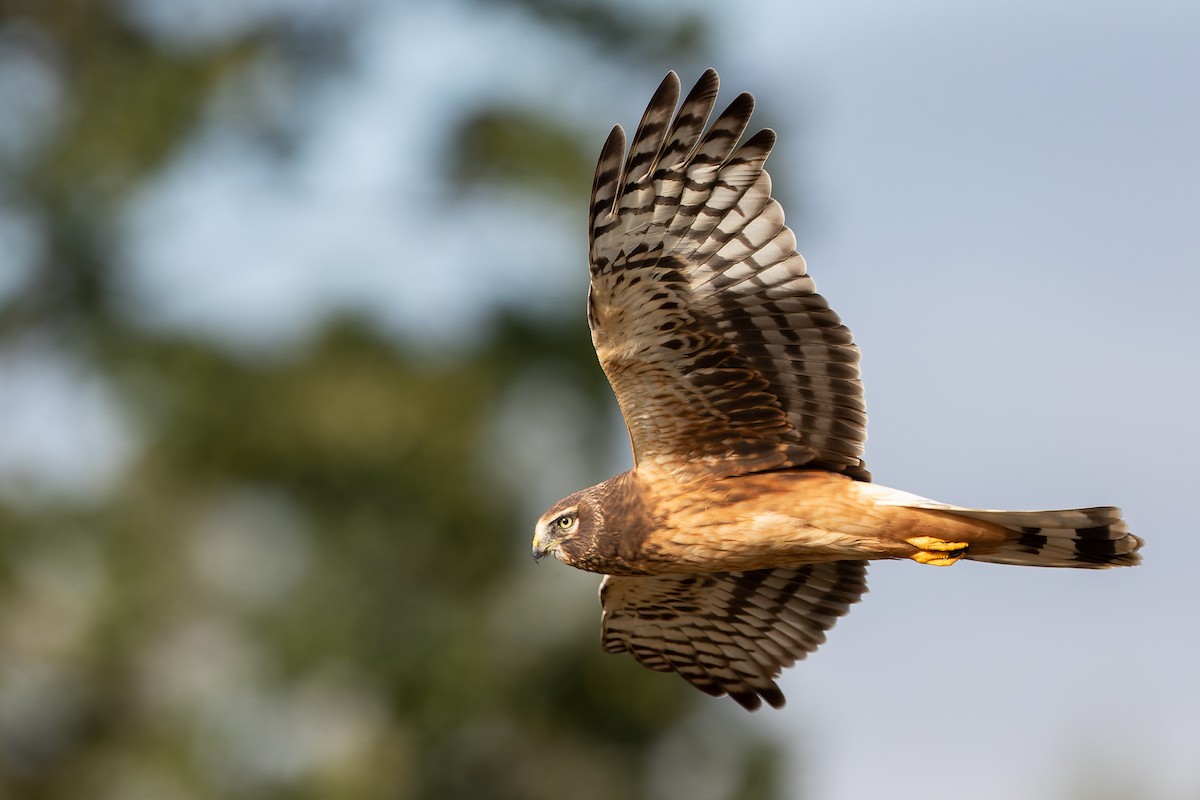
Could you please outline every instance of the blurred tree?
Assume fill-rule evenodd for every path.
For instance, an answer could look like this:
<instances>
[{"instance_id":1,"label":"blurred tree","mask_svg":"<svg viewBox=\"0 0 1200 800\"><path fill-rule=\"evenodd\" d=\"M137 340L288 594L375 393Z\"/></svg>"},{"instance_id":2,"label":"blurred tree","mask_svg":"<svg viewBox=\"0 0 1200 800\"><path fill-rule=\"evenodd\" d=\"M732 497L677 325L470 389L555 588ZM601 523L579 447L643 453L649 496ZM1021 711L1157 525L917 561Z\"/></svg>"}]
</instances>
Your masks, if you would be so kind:
<instances>
[{"instance_id":1,"label":"blurred tree","mask_svg":"<svg viewBox=\"0 0 1200 800\"><path fill-rule=\"evenodd\" d=\"M483 342L442 358L385 337L353 316L333 321L306 348L270 358L131 323L117 302L114 215L131 191L179 151L215 91L264 51L286 52L301 76L338 68L337 37L350 18L289 20L285 9L249 31L196 49L169 46L128 21L132 2L10 2L1 6L0 53L43 64L56 110L4 160L0 212L31 222L39 240L29 270L1 261L16 277L0 283L0 354L48 341L46 353L89 365L136 434L136 453L100 496L14 499L0 506L0 796L25 798L110 797L450 798L771 797L779 795L779 765L772 747L683 683L599 653L594 578L527 563L528 513L518 492L523 454L504 450L545 420L537 396L560 398L565 385L581 405L562 440L587 445L556 456L599 479L611 421L612 404L579 315L566 326L499 311ZM570 185L573 196L586 191L586 168L572 132L497 104L464 109L452 173L469 193L471 175L498 182ZM677 47L693 47L700 34L695 20L649 24L596 2L524 2L516 5L571 36L605 42L663 35Z\"/></svg>"}]
</instances>

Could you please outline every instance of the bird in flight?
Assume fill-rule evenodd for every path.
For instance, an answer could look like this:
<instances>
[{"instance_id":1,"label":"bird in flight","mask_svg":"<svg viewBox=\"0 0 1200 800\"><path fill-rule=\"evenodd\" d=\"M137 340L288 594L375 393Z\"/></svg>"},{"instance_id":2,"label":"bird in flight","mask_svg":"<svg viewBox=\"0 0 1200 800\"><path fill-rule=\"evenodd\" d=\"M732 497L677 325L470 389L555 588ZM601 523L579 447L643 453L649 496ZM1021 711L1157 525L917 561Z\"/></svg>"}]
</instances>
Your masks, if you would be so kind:
<instances>
[{"instance_id":1,"label":"bird in flight","mask_svg":"<svg viewBox=\"0 0 1200 800\"><path fill-rule=\"evenodd\" d=\"M590 202L590 285L586 309L595 351L622 410L634 451L635 468L560 500L538 520L532 543L535 560L551 554L571 566L601 574L602 646L609 653L627 652L649 669L676 673L707 694L731 697L748 710L785 703L775 677L823 643L826 631L865 593L868 560L904 559L944 567L961 560L1049 567L1103 568L1138 564L1142 540L1130 533L1118 507L1044 511L981 510L953 506L873 483L862 459L867 425L857 349L850 332L815 289L763 166L776 137L768 128L738 145L753 111L753 97L743 92L708 126L718 90L718 75L710 68L677 108L681 83L669 72L649 103L626 155L624 130L614 126L600 154Z\"/></svg>"}]
</instances>

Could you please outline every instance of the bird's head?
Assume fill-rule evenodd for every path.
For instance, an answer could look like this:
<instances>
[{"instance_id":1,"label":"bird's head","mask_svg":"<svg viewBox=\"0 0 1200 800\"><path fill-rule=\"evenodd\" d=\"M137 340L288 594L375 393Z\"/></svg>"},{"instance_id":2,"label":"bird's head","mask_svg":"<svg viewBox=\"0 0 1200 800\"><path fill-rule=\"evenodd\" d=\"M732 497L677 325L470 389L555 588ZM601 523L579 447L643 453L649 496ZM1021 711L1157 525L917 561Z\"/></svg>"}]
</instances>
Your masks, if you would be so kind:
<instances>
[{"instance_id":1,"label":"bird's head","mask_svg":"<svg viewBox=\"0 0 1200 800\"><path fill-rule=\"evenodd\" d=\"M536 561L551 553L561 561L574 566L589 548L595 525L594 506L586 491L574 493L555 504L541 516L536 525L532 545L532 554Z\"/></svg>"},{"instance_id":2,"label":"bird's head","mask_svg":"<svg viewBox=\"0 0 1200 800\"><path fill-rule=\"evenodd\" d=\"M551 553L563 563L576 568L604 574L644 574L643 564L633 563L645 554L640 549L648 530L659 523L646 517L643 503L631 471L570 495L555 504L541 516L535 528L532 551L535 561Z\"/></svg>"}]
</instances>

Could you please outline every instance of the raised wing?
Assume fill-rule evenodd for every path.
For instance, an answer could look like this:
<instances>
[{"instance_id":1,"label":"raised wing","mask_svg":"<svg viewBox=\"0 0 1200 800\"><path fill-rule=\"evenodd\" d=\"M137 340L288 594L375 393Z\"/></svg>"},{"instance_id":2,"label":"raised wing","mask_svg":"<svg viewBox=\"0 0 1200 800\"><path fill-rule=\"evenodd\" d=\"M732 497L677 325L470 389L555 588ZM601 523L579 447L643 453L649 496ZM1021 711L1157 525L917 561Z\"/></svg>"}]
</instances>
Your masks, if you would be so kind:
<instances>
[{"instance_id":1,"label":"raised wing","mask_svg":"<svg viewBox=\"0 0 1200 800\"><path fill-rule=\"evenodd\" d=\"M815 290L763 167L776 138L771 130L760 131L735 150L754 108L751 96L743 93L703 132L717 95L718 75L711 69L702 76L671 120L680 92L678 77L671 71L653 97L624 158L624 132L615 126L603 149L594 182L590 212L590 262L589 321L598 357L622 408L639 469L662 469L682 480L794 467L821 468L869 480L861 459L867 428L856 346L849 331Z\"/></svg>"},{"instance_id":2,"label":"raised wing","mask_svg":"<svg viewBox=\"0 0 1200 800\"><path fill-rule=\"evenodd\" d=\"M765 569L745 572L646 577L606 576L599 589L602 607L602 646L609 653L629 652L645 666L657 671L676 672L705 693L716 696L727 694L749 711L759 708L763 700L778 709L786 700L773 679L825 641L825 633L866 591L866 561L838 561L788 568Z\"/></svg>"}]
</instances>

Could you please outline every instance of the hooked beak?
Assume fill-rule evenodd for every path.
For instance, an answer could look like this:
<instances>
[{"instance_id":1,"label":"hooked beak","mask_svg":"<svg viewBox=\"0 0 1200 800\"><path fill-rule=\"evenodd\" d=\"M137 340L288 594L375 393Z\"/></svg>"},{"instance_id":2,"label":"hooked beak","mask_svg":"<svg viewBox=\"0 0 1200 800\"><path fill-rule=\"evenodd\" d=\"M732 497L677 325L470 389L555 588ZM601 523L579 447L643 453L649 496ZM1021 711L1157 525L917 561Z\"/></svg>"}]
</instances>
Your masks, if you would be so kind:
<instances>
[{"instance_id":1,"label":"hooked beak","mask_svg":"<svg viewBox=\"0 0 1200 800\"><path fill-rule=\"evenodd\" d=\"M540 561L544 557L553 550L556 543L549 537L545 535L540 527L535 533L532 548L532 555L535 563Z\"/></svg>"}]
</instances>

